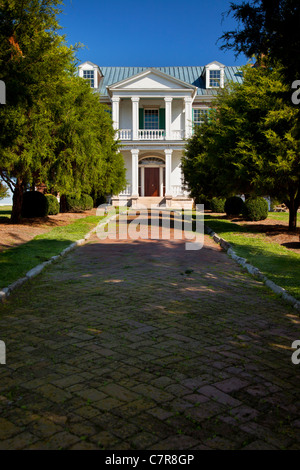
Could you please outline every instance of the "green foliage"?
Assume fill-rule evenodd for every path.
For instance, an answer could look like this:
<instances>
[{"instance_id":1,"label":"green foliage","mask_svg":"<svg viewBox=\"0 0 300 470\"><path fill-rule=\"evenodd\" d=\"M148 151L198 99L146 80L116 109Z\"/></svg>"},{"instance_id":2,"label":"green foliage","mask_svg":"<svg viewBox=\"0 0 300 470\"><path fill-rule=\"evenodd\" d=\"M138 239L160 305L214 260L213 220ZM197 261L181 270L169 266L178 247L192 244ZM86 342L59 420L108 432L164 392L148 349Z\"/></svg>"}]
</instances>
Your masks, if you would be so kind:
<instances>
[{"instance_id":1,"label":"green foliage","mask_svg":"<svg viewBox=\"0 0 300 470\"><path fill-rule=\"evenodd\" d=\"M29 191L24 194L23 198L22 211L22 217L27 218L44 217L48 215L48 201L47 197L43 194L37 191Z\"/></svg>"},{"instance_id":2,"label":"green foliage","mask_svg":"<svg viewBox=\"0 0 300 470\"><path fill-rule=\"evenodd\" d=\"M81 197L81 201L84 208L84 210L91 210L93 207L93 199L90 195L84 194Z\"/></svg>"},{"instance_id":3,"label":"green foliage","mask_svg":"<svg viewBox=\"0 0 300 470\"><path fill-rule=\"evenodd\" d=\"M64 212L81 212L87 210L89 210L93 208L93 201L92 197L86 194L81 194L83 195L62 195L61 200L61 210Z\"/></svg>"},{"instance_id":4,"label":"green foliage","mask_svg":"<svg viewBox=\"0 0 300 470\"><path fill-rule=\"evenodd\" d=\"M251 197L245 201L245 203L243 211L243 216L248 220L253 221L257 221L266 219L268 216L268 204L266 200L262 197Z\"/></svg>"},{"instance_id":5,"label":"green foliage","mask_svg":"<svg viewBox=\"0 0 300 470\"><path fill-rule=\"evenodd\" d=\"M46 194L45 197L47 198L48 202L48 214L46 215L57 215L59 212L59 203L57 199L54 195L50 194Z\"/></svg>"},{"instance_id":6,"label":"green foliage","mask_svg":"<svg viewBox=\"0 0 300 470\"><path fill-rule=\"evenodd\" d=\"M265 58L267 54L273 66L279 61L282 66L282 72L285 82L290 85L299 76L300 64L300 37L299 33L300 17L300 5L299 0L253 0L239 3L230 2L229 14L232 14L234 18L238 23L237 29L224 33L222 37L223 43L220 49L233 49L237 54L243 53L250 58L254 55L260 59ZM290 93L286 98L290 101Z\"/></svg>"},{"instance_id":7,"label":"green foliage","mask_svg":"<svg viewBox=\"0 0 300 470\"><path fill-rule=\"evenodd\" d=\"M9 193L8 194L8 189L0 180L0 199L4 199L4 198L8 197Z\"/></svg>"},{"instance_id":8,"label":"green foliage","mask_svg":"<svg viewBox=\"0 0 300 470\"><path fill-rule=\"evenodd\" d=\"M224 209L227 215L233 215L237 216L241 214L243 212L244 208L244 202L240 197L236 196L233 196L225 200Z\"/></svg>"},{"instance_id":9,"label":"green foliage","mask_svg":"<svg viewBox=\"0 0 300 470\"><path fill-rule=\"evenodd\" d=\"M18 221L25 187L44 183L51 192L56 191L70 193L90 193L94 190L103 194L121 191L126 184L123 157L118 151L119 145L116 140L111 118L105 106L100 103L98 94L95 94L86 81L76 76L76 61L74 48L68 47L64 37L58 34L57 16L61 2L57 0L25 0L21 2L0 2L0 29L0 79L5 81L7 90L7 105L0 108L0 176L14 191L12 220Z\"/></svg>"},{"instance_id":10,"label":"green foliage","mask_svg":"<svg viewBox=\"0 0 300 470\"><path fill-rule=\"evenodd\" d=\"M211 201L211 207L212 212L218 213L222 213L225 212L225 203L226 199L224 198L213 197Z\"/></svg>"},{"instance_id":11,"label":"green foliage","mask_svg":"<svg viewBox=\"0 0 300 470\"><path fill-rule=\"evenodd\" d=\"M298 122L300 111L284 99L284 95L290 88L282 82L280 67L266 68L243 67L243 84L231 83L220 91L215 102L217 111L211 115L210 122L201 126L187 143L182 165L184 176L193 194L203 194L224 196L231 194L268 195L277 197L288 206L290 213L289 229L295 228L297 212L300 202L300 146Z\"/></svg>"},{"instance_id":12,"label":"green foliage","mask_svg":"<svg viewBox=\"0 0 300 470\"><path fill-rule=\"evenodd\" d=\"M199 194L201 195L197 195L193 198L195 199L195 204L203 204L204 206L204 210L209 210L211 207L211 198L210 198L203 194Z\"/></svg>"}]
</instances>

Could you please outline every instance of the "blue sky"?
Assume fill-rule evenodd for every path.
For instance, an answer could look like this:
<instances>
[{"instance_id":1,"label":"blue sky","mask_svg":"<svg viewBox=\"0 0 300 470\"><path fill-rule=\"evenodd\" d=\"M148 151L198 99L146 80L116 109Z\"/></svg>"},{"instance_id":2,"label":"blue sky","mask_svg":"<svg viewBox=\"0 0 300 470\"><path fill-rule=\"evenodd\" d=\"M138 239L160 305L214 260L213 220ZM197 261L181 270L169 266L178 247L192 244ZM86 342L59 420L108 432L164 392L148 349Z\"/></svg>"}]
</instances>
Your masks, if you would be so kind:
<instances>
[{"instance_id":1,"label":"blue sky","mask_svg":"<svg viewBox=\"0 0 300 470\"><path fill-rule=\"evenodd\" d=\"M100 66L163 66L190 65L205 65L213 60L217 60L226 65L241 65L247 62L245 56L239 56L236 61L232 51L222 52L216 42L223 32L236 27L236 23L231 17L225 17L222 23L222 13L228 11L230 0L216 0L192 2L181 0L139 0L65 0L64 12L60 17L60 23L63 28L62 32L67 36L68 44L82 43L86 46L78 54L79 62L89 60Z\"/></svg>"}]
</instances>

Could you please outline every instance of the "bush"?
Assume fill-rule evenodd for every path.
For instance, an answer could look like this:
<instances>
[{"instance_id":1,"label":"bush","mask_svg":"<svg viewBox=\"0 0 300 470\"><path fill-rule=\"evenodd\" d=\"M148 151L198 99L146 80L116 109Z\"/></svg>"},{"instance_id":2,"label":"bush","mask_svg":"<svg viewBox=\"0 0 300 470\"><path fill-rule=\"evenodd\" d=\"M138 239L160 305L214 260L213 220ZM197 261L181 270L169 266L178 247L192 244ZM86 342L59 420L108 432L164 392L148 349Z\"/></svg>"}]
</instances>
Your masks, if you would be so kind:
<instances>
[{"instance_id":1,"label":"bush","mask_svg":"<svg viewBox=\"0 0 300 470\"><path fill-rule=\"evenodd\" d=\"M48 200L45 195L37 191L29 191L24 193L21 213L22 217L27 218L40 217L44 217L48 215Z\"/></svg>"},{"instance_id":2,"label":"bush","mask_svg":"<svg viewBox=\"0 0 300 470\"><path fill-rule=\"evenodd\" d=\"M89 210L93 208L93 199L90 195L84 194L83 194L80 199L83 207L85 208L82 210Z\"/></svg>"},{"instance_id":3,"label":"bush","mask_svg":"<svg viewBox=\"0 0 300 470\"><path fill-rule=\"evenodd\" d=\"M244 208L244 204L243 200L239 197L238 196L234 196L227 199L226 199L224 208L227 215L233 215L237 216L241 214L242 213Z\"/></svg>"},{"instance_id":4,"label":"bush","mask_svg":"<svg viewBox=\"0 0 300 470\"><path fill-rule=\"evenodd\" d=\"M83 193L80 197L72 195L62 195L61 200L61 212L80 212L94 208L93 207L93 200L91 196L84 194Z\"/></svg>"},{"instance_id":5,"label":"bush","mask_svg":"<svg viewBox=\"0 0 300 470\"><path fill-rule=\"evenodd\" d=\"M223 198L213 197L211 201L211 208L212 212L218 213L222 213L225 212L225 207L224 209L225 203L225 198Z\"/></svg>"},{"instance_id":6,"label":"bush","mask_svg":"<svg viewBox=\"0 0 300 470\"><path fill-rule=\"evenodd\" d=\"M266 200L262 197L252 197L248 199L245 202L243 214L246 219L251 221L255 221L262 220L266 219L268 215L268 204Z\"/></svg>"},{"instance_id":7,"label":"bush","mask_svg":"<svg viewBox=\"0 0 300 470\"><path fill-rule=\"evenodd\" d=\"M205 194L200 194L195 197L195 204L204 204L204 210L209 210L211 207L211 199L204 195Z\"/></svg>"},{"instance_id":8,"label":"bush","mask_svg":"<svg viewBox=\"0 0 300 470\"><path fill-rule=\"evenodd\" d=\"M45 195L48 201L48 215L55 215L59 213L59 203L57 199L54 195L50 194L47 194Z\"/></svg>"}]
</instances>

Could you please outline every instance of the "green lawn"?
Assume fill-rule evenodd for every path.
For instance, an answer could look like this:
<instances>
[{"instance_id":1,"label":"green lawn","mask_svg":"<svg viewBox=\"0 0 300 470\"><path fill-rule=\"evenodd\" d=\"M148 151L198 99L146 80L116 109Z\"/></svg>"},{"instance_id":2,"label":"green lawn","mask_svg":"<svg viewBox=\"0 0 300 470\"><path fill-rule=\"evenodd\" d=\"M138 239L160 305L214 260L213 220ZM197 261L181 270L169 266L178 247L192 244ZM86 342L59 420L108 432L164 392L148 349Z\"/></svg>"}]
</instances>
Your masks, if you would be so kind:
<instances>
[{"instance_id":1,"label":"green lawn","mask_svg":"<svg viewBox=\"0 0 300 470\"><path fill-rule=\"evenodd\" d=\"M12 206L6 205L8 206L0 206L0 218L3 217L10 218L11 214L11 212Z\"/></svg>"},{"instance_id":2,"label":"green lawn","mask_svg":"<svg viewBox=\"0 0 300 470\"><path fill-rule=\"evenodd\" d=\"M60 253L64 249L73 242L84 237L103 217L89 216L78 220L68 225L56 227L46 233L37 236L32 240L15 248L11 248L0 253L0 287L5 287L19 278L23 277L28 271L37 265Z\"/></svg>"},{"instance_id":3,"label":"green lawn","mask_svg":"<svg viewBox=\"0 0 300 470\"><path fill-rule=\"evenodd\" d=\"M205 214L205 223L221 237L230 243L235 251L238 255L247 259L249 263L260 269L267 277L280 286L284 288L292 295L296 298L300 300L300 255L276 243L272 242L262 233L257 233L252 225L243 226L212 216ZM288 214L280 213L271 213L276 219L279 214L279 220L284 220L284 217L288 217Z\"/></svg>"}]
</instances>

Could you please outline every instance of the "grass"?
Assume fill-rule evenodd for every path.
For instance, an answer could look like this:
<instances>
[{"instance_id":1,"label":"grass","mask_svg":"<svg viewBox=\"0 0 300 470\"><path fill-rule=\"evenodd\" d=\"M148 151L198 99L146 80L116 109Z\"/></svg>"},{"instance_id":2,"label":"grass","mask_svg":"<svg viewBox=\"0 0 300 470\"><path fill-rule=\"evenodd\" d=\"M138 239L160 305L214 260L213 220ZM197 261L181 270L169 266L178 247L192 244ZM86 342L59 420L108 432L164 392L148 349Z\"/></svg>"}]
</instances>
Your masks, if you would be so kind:
<instances>
[{"instance_id":1,"label":"grass","mask_svg":"<svg viewBox=\"0 0 300 470\"><path fill-rule=\"evenodd\" d=\"M84 237L103 217L89 216L84 218L79 219L68 225L56 227L46 233L37 236L32 240L15 248L11 248L0 253L0 287L4 287L22 277L31 269L39 264L60 253L65 248L73 242Z\"/></svg>"},{"instance_id":2,"label":"grass","mask_svg":"<svg viewBox=\"0 0 300 470\"><path fill-rule=\"evenodd\" d=\"M4 206L0 206L0 218L4 217L9 218L11 217L11 214L12 206L8 205Z\"/></svg>"},{"instance_id":3,"label":"grass","mask_svg":"<svg viewBox=\"0 0 300 470\"><path fill-rule=\"evenodd\" d=\"M268 217L270 219L272 219L284 222L288 224L289 220L289 213L287 212L269 212ZM297 221L297 227L300 227L300 214L298 214Z\"/></svg>"},{"instance_id":4,"label":"grass","mask_svg":"<svg viewBox=\"0 0 300 470\"><path fill-rule=\"evenodd\" d=\"M206 214L205 217L205 223L221 237L230 243L235 251L238 255L247 259L249 263L260 269L267 277L280 286L284 288L292 295L296 298L300 300L300 255L274 242L269 241L264 233L258 233L252 225L242 226L235 223ZM277 214L272 213L272 215L283 215L283 213ZM284 214L286 218L289 214Z\"/></svg>"}]
</instances>

